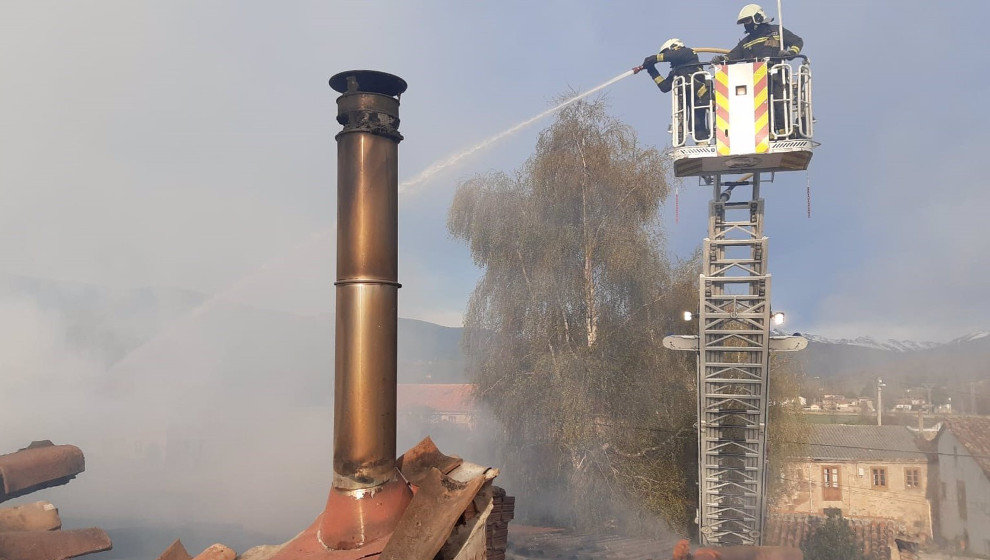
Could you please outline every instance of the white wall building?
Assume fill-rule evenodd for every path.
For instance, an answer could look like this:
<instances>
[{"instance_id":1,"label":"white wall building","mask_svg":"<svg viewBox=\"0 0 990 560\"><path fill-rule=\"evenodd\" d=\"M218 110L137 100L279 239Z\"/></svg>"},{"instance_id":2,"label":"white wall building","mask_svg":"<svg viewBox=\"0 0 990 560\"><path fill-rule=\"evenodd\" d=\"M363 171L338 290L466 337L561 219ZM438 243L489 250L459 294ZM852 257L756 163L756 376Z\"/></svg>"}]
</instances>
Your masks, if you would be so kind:
<instances>
[{"instance_id":1,"label":"white wall building","mask_svg":"<svg viewBox=\"0 0 990 560\"><path fill-rule=\"evenodd\" d=\"M953 547L974 554L990 557L990 417L950 417L944 421L944 426L937 439L938 465L937 472L938 484L935 497L938 514L938 536Z\"/></svg>"}]
</instances>

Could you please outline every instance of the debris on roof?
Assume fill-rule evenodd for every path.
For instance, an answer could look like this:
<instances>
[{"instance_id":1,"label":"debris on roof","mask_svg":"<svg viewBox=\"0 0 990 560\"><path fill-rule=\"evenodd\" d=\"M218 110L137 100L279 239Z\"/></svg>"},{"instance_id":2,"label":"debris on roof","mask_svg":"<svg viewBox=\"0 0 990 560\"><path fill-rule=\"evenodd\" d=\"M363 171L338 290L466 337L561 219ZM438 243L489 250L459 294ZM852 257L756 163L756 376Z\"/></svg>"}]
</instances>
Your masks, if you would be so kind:
<instances>
[{"instance_id":1,"label":"debris on roof","mask_svg":"<svg viewBox=\"0 0 990 560\"><path fill-rule=\"evenodd\" d=\"M108 535L102 529L96 528L89 529L46 531L13 531L0 533L0 557L19 560L61 560L112 549L112 545Z\"/></svg>"},{"instance_id":2,"label":"debris on roof","mask_svg":"<svg viewBox=\"0 0 990 560\"><path fill-rule=\"evenodd\" d=\"M181 540L176 539L156 560L192 560L192 556L187 551L181 541Z\"/></svg>"},{"instance_id":3,"label":"debris on roof","mask_svg":"<svg viewBox=\"0 0 990 560\"><path fill-rule=\"evenodd\" d=\"M47 531L59 529L62 524L56 507L49 502L40 501L32 503L0 509L0 532L13 531L27 531L36 530Z\"/></svg>"},{"instance_id":4,"label":"debris on roof","mask_svg":"<svg viewBox=\"0 0 990 560\"><path fill-rule=\"evenodd\" d=\"M514 499L491 482L499 474L497 469L480 466L440 452L429 436L398 459L397 464L403 476L413 489L414 495L392 534L357 549L345 550L329 550L322 545L315 535L321 523L319 518L307 529L283 545L254 547L236 559L241 560L355 560L363 558L386 560L454 560L483 558L487 560L506 560L508 524L514 517ZM175 541L157 560L233 560L236 556L197 556L190 559L179 541Z\"/></svg>"},{"instance_id":5,"label":"debris on roof","mask_svg":"<svg viewBox=\"0 0 990 560\"><path fill-rule=\"evenodd\" d=\"M218 543L210 546L198 555L193 558L193 560L234 560L237 556L236 552L227 546Z\"/></svg>"},{"instance_id":6,"label":"debris on roof","mask_svg":"<svg viewBox=\"0 0 990 560\"><path fill-rule=\"evenodd\" d=\"M62 560L112 549L110 537L100 528L61 530L61 520L56 507L48 502L35 502L0 509L0 557L9 560ZM16 452L0 456L0 502L45 488L65 484L85 470L84 456L79 448L71 445L55 445L49 440L33 442L27 447Z\"/></svg>"}]
</instances>

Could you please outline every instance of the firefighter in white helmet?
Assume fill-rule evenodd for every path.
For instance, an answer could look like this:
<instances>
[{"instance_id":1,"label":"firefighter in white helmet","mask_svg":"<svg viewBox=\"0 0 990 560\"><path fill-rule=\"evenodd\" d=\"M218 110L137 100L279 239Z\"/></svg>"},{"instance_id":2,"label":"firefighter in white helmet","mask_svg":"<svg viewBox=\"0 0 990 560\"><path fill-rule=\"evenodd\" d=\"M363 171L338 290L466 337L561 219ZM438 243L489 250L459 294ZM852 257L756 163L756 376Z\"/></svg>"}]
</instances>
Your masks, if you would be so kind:
<instances>
[{"instance_id":1,"label":"firefighter in white helmet","mask_svg":"<svg viewBox=\"0 0 990 560\"><path fill-rule=\"evenodd\" d=\"M793 56L799 54L803 46L803 40L787 29L783 29L783 42L781 42L779 26L771 24L772 18L768 18L762 7L757 4L748 4L741 9L737 18L737 23L744 26L746 35L728 55L728 60L760 59L771 57Z\"/></svg>"},{"instance_id":2,"label":"firefighter in white helmet","mask_svg":"<svg viewBox=\"0 0 990 560\"><path fill-rule=\"evenodd\" d=\"M736 23L744 26L746 34L726 57L729 62L752 59L781 58L799 55L804 44L802 38L783 27L783 42L780 36L780 26L771 24L772 18L768 18L762 7L757 4L749 4L740 9ZM773 121L772 125L778 134L783 133L787 126L782 117L786 114L785 102L774 102ZM784 85L779 75L772 73L770 77L774 97L780 99L784 93Z\"/></svg>"},{"instance_id":3,"label":"firefighter in white helmet","mask_svg":"<svg viewBox=\"0 0 990 560\"><path fill-rule=\"evenodd\" d=\"M633 69L635 73L645 69L663 93L671 92L675 77L682 76L688 79L696 72L702 70L703 66L694 50L687 48L679 38L671 38L662 45L658 54L647 56L644 60L642 65ZM693 106L708 106L711 95L711 87L703 78L695 77ZM699 140L706 140L710 136L706 120L707 114L707 109L694 110L693 124L695 132L695 137ZM668 62L671 66L671 70L664 78L657 69L656 64L661 62Z\"/></svg>"}]
</instances>

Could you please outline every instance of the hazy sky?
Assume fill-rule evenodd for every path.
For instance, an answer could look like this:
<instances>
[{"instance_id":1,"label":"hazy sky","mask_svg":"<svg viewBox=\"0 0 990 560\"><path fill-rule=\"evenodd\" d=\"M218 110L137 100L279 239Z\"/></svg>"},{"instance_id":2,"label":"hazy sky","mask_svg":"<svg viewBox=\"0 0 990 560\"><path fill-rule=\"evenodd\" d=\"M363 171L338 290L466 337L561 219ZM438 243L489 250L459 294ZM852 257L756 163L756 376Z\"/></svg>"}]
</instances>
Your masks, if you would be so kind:
<instances>
[{"instance_id":1,"label":"hazy sky","mask_svg":"<svg viewBox=\"0 0 990 560\"><path fill-rule=\"evenodd\" d=\"M400 176L407 179L434 162L542 111L560 92L593 87L641 61L671 35L697 46L732 46L742 33L733 21L742 1L618 2L45 2L0 2L0 254L0 272L124 287L152 285L189 288L255 305L304 313L324 312L330 305L333 257L335 95L325 83L330 74L354 67L396 72L411 84L402 101ZM814 65L819 148L811 167L813 218L805 218L805 173L782 176L766 192L775 306L789 312L789 328L831 335L945 339L987 326L988 301L979 295L990 268L985 215L990 199L979 171L989 117L979 104L990 88L982 59L990 48L985 26L990 7L984 2L859 2L786 0L783 11L787 27L801 35ZM534 146L538 125L465 162L401 200L401 315L456 326L478 275L464 247L447 238L445 214L457 181L478 171L517 168ZM607 91L615 114L636 128L645 142L663 146L668 142L669 100L643 74L620 82ZM704 236L707 190L684 181L679 224L673 224L673 199L666 209L672 253L687 256Z\"/></svg>"}]
</instances>

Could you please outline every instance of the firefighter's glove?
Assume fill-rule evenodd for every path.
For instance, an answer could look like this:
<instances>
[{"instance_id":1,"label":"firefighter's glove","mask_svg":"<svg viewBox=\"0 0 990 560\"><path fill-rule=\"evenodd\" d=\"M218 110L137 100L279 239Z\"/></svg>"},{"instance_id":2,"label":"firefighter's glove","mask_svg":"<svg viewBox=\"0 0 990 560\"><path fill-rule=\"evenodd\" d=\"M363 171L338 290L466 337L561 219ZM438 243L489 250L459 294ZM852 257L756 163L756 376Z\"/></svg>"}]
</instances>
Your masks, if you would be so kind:
<instances>
[{"instance_id":1,"label":"firefighter's glove","mask_svg":"<svg viewBox=\"0 0 990 560\"><path fill-rule=\"evenodd\" d=\"M652 55L645 58L642 64L643 67L646 67L654 65L658 62L657 61L656 55Z\"/></svg>"},{"instance_id":2,"label":"firefighter's glove","mask_svg":"<svg viewBox=\"0 0 990 560\"><path fill-rule=\"evenodd\" d=\"M726 60L727 60L726 56L722 55L718 55L714 57L713 57L711 61L712 64L718 65L725 64Z\"/></svg>"}]
</instances>

